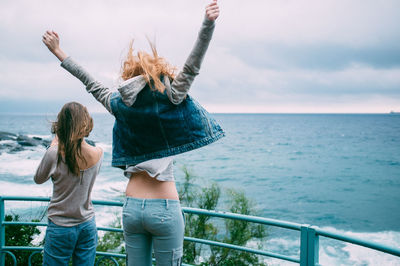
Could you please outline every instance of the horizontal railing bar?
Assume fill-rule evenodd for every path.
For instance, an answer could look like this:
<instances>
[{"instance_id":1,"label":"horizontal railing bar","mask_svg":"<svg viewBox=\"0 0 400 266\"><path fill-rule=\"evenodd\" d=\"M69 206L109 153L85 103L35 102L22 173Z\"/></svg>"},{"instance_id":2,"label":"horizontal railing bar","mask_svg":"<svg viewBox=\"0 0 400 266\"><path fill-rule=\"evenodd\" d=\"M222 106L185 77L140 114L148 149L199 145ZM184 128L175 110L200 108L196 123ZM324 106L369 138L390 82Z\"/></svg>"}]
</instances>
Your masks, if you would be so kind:
<instances>
[{"instance_id":1,"label":"horizontal railing bar","mask_svg":"<svg viewBox=\"0 0 400 266\"><path fill-rule=\"evenodd\" d=\"M50 198L48 197L32 197L14 196L1 196L0 198L1 200L18 201L50 201Z\"/></svg>"},{"instance_id":2,"label":"horizontal railing bar","mask_svg":"<svg viewBox=\"0 0 400 266\"><path fill-rule=\"evenodd\" d=\"M106 201L98 200L94 200L91 202L95 205L99 205L112 206L122 207L124 203L120 201Z\"/></svg>"},{"instance_id":3,"label":"horizontal railing bar","mask_svg":"<svg viewBox=\"0 0 400 266\"><path fill-rule=\"evenodd\" d=\"M42 251L43 249L43 247L36 247L38 248L32 247L28 247L10 246L3 246L2 249L4 251L15 250L19 250L38 251ZM126 255L125 254L113 253L106 252L96 251L96 256L115 257L125 259L126 257ZM184 266L191 266L193 265L181 263Z\"/></svg>"},{"instance_id":4,"label":"horizontal railing bar","mask_svg":"<svg viewBox=\"0 0 400 266\"><path fill-rule=\"evenodd\" d=\"M103 231L118 232L122 233L123 231L124 230L120 228L116 228L102 227L97 227L97 230Z\"/></svg>"},{"instance_id":5,"label":"horizontal railing bar","mask_svg":"<svg viewBox=\"0 0 400 266\"><path fill-rule=\"evenodd\" d=\"M13 201L50 201L50 198L48 197L32 197L14 196L1 196L0 199L4 200ZM98 200L94 200L91 202L95 205L115 206L121 207L122 205L123 207L123 202L119 201L108 201Z\"/></svg>"},{"instance_id":6,"label":"horizontal railing bar","mask_svg":"<svg viewBox=\"0 0 400 266\"><path fill-rule=\"evenodd\" d=\"M23 226L21 225L36 226L48 226L48 224L47 223L33 222L27 222L3 221L3 223L1 224L8 225L16 225ZM117 232L121 232L122 234L123 230L120 228L102 227L97 227L97 230L104 231Z\"/></svg>"},{"instance_id":7,"label":"horizontal railing bar","mask_svg":"<svg viewBox=\"0 0 400 266\"><path fill-rule=\"evenodd\" d=\"M19 250L38 251L42 251L43 249L43 247L36 247L18 246L4 246L0 249L5 250ZM96 255L103 256L108 256L113 257L124 258L127 256L124 254L114 253L106 252L96 251Z\"/></svg>"},{"instance_id":8,"label":"horizontal railing bar","mask_svg":"<svg viewBox=\"0 0 400 266\"><path fill-rule=\"evenodd\" d=\"M313 227L315 230L317 235L347 242L372 249L400 257L400 249L392 247L387 246L383 244L375 243L371 241L364 240L356 237L348 236L336 233L321 229L317 227Z\"/></svg>"},{"instance_id":9,"label":"horizontal railing bar","mask_svg":"<svg viewBox=\"0 0 400 266\"><path fill-rule=\"evenodd\" d=\"M33 248L28 248L13 246L4 246L6 247L2 247L3 252L4 252L6 251L12 254L14 254L8 250L23 250L38 251L42 251L43 249L44 248L39 248L31 249ZM115 257L125 259L126 257L127 256L123 254L104 252L96 251L96 256L113 257ZM194 265L182 263L182 266L192 266Z\"/></svg>"},{"instance_id":10,"label":"horizontal railing bar","mask_svg":"<svg viewBox=\"0 0 400 266\"><path fill-rule=\"evenodd\" d=\"M228 218L237 220L241 220L251 222L280 227L300 231L301 225L296 223L289 222L266 218L254 216L245 215L237 214L221 211L213 211L187 207L182 208L185 213L189 213L201 215L206 215L223 218ZM26 197L8 196L4 196L0 198L4 200L23 201L50 201L50 198L46 197ZM123 206L123 202L117 201L112 201L92 200L93 204L97 205L116 206Z\"/></svg>"},{"instance_id":11,"label":"horizontal railing bar","mask_svg":"<svg viewBox=\"0 0 400 266\"><path fill-rule=\"evenodd\" d=\"M183 212L199 215L206 215L214 217L225 218L245 221L274 226L300 231L301 226L300 224L261 217L237 214L222 211L206 210L188 207L183 207ZM373 242L328 231L313 226L315 229L318 235L358 245L394 255L400 257L400 249ZM34 197L12 196L0 196L0 201L50 201L50 197ZM96 205L115 206L119 207L123 206L123 202L117 201L112 201L93 200L92 203ZM3 220L2 224L7 225L23 225L44 226L48 225L46 223L24 222L7 222ZM280 258L295 262L300 262L297 259L272 253L264 256ZM123 229L115 228L99 227L98 230L104 231L123 232ZM40 248L28 247L15 247L15 249L36 250L41 250ZM208 244L212 245L209 240L198 239L198 243ZM229 247L231 244L216 242L214 245ZM185 237L185 240L190 241L196 238ZM264 253L266 251L258 251L254 249L256 254ZM247 250L248 248L240 247L240 250L252 252ZM5 249L11 250L14 247L2 247Z\"/></svg>"},{"instance_id":12,"label":"horizontal railing bar","mask_svg":"<svg viewBox=\"0 0 400 266\"><path fill-rule=\"evenodd\" d=\"M43 247L36 247L20 246L2 246L1 249L4 250L26 250L35 251L39 251L43 250Z\"/></svg>"},{"instance_id":13,"label":"horizontal railing bar","mask_svg":"<svg viewBox=\"0 0 400 266\"><path fill-rule=\"evenodd\" d=\"M48 226L48 224L47 223L33 222L24 222L16 221L18 222L14 221L3 221L3 224L6 225L18 225L23 226L21 225L36 226Z\"/></svg>"},{"instance_id":14,"label":"horizontal railing bar","mask_svg":"<svg viewBox=\"0 0 400 266\"><path fill-rule=\"evenodd\" d=\"M48 226L48 224L47 223L33 222L19 222L3 221L3 224L6 225L16 225L20 226L24 225L33 226ZM122 233L124 231L120 228L102 227L97 227L97 230L103 231L118 232Z\"/></svg>"},{"instance_id":15,"label":"horizontal railing bar","mask_svg":"<svg viewBox=\"0 0 400 266\"><path fill-rule=\"evenodd\" d=\"M124 254L114 253L104 252L96 251L96 255L99 256L113 257L122 258L126 258L126 255Z\"/></svg>"},{"instance_id":16,"label":"horizontal railing bar","mask_svg":"<svg viewBox=\"0 0 400 266\"><path fill-rule=\"evenodd\" d=\"M231 249L236 250L243 251L255 254L271 257L280 259L293 262L300 263L300 260L296 258L291 257L270 252L266 251L258 250L250 248L235 245L226 243L209 240L207 240L196 238L188 237L184 237L184 240L187 241L199 243L209 245L222 247Z\"/></svg>"},{"instance_id":17,"label":"horizontal railing bar","mask_svg":"<svg viewBox=\"0 0 400 266\"><path fill-rule=\"evenodd\" d=\"M182 207L182 209L185 213L189 213L201 215L205 215L223 218L226 218L251 222L262 224L275 226L284 228L289 229L300 231L301 225L296 223L289 222L266 218L254 216L237 214L222 211L206 210L194 208L186 207Z\"/></svg>"}]
</instances>

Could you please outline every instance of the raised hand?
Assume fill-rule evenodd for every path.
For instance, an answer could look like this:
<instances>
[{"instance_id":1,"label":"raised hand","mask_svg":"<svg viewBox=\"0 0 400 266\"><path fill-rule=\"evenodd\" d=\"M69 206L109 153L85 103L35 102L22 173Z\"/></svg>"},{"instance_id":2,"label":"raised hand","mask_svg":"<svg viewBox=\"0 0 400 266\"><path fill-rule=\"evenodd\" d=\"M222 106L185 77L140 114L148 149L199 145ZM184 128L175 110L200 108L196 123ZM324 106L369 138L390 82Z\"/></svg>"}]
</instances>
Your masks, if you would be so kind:
<instances>
[{"instance_id":1,"label":"raised hand","mask_svg":"<svg viewBox=\"0 0 400 266\"><path fill-rule=\"evenodd\" d=\"M44 43L51 52L61 61L63 61L67 56L61 49L59 45L59 37L57 33L53 31L49 31L49 30L45 32L42 38L43 43Z\"/></svg>"},{"instance_id":2,"label":"raised hand","mask_svg":"<svg viewBox=\"0 0 400 266\"><path fill-rule=\"evenodd\" d=\"M217 2L217 0L213 0L210 4L206 6L206 15L209 20L214 21L218 18L219 14L219 8Z\"/></svg>"}]
</instances>

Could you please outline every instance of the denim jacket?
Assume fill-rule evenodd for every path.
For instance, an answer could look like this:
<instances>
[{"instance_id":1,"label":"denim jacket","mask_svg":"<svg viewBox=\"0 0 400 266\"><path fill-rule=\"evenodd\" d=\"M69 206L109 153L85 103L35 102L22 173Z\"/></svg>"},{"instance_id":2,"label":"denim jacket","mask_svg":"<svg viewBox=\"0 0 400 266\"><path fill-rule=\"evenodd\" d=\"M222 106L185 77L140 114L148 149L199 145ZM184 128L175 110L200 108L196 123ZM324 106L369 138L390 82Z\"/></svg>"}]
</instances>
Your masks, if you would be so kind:
<instances>
[{"instance_id":1,"label":"denim jacket","mask_svg":"<svg viewBox=\"0 0 400 266\"><path fill-rule=\"evenodd\" d=\"M187 93L195 77L199 74L200 66L211 39L214 28L214 22L205 18L194 47L182 70L173 81L166 77L160 77L166 89L163 93L151 89L142 76L137 76L125 81L113 92L95 79L84 69L69 57L62 62L61 66L84 83L88 92L92 94L115 118L113 133L112 166L125 169L129 165L135 165L144 161L165 157L178 154L208 145L224 136L224 132L217 122L192 98Z\"/></svg>"}]
</instances>

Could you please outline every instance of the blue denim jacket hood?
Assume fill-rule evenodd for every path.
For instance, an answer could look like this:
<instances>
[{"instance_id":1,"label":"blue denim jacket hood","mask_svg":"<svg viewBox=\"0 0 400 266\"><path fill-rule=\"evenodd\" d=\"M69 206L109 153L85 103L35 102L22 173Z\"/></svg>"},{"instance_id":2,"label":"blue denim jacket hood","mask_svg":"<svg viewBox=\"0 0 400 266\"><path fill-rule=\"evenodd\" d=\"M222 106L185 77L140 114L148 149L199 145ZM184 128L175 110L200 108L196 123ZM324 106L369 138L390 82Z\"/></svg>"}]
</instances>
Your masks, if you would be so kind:
<instances>
[{"instance_id":1,"label":"blue denim jacket hood","mask_svg":"<svg viewBox=\"0 0 400 266\"><path fill-rule=\"evenodd\" d=\"M111 110L115 117L113 132L112 166L117 167L124 168L128 165L134 165L147 160L165 157L178 154L199 148L214 142L224 136L225 134L220 126L209 114L206 110L189 95L178 105L172 103L168 97L166 89L163 94L156 90L152 90L148 84L140 78L135 78L126 82L119 87L117 92L113 93L110 100ZM167 86L169 82L164 82Z\"/></svg>"}]
</instances>

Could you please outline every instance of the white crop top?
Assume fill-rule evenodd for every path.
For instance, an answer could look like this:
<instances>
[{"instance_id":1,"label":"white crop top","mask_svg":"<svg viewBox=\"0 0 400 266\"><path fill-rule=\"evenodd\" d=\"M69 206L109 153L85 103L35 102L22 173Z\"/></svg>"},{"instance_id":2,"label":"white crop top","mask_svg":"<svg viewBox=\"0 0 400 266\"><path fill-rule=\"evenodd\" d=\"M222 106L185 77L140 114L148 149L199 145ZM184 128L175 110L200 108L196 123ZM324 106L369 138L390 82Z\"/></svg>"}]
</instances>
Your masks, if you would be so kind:
<instances>
[{"instance_id":1,"label":"white crop top","mask_svg":"<svg viewBox=\"0 0 400 266\"><path fill-rule=\"evenodd\" d=\"M129 165L124 172L124 175L128 178L130 178L132 173L136 173L146 171L151 177L161 181L174 181L173 166L173 156L167 157L145 161L136 165Z\"/></svg>"}]
</instances>

